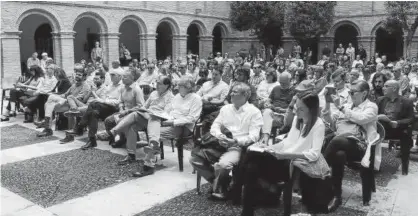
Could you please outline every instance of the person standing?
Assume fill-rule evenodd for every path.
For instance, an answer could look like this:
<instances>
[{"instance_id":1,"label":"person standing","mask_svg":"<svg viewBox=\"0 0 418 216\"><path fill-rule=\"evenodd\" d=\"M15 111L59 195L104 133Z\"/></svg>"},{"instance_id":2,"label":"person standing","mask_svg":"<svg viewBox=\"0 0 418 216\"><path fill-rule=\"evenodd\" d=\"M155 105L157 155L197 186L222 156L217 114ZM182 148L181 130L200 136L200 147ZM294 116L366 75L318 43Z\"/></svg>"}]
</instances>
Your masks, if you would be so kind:
<instances>
[{"instance_id":1,"label":"person standing","mask_svg":"<svg viewBox=\"0 0 418 216\"><path fill-rule=\"evenodd\" d=\"M349 57L351 63L354 61L355 57L355 49L356 48L352 47L352 43L349 43L347 50L346 48L346 53Z\"/></svg>"},{"instance_id":2,"label":"person standing","mask_svg":"<svg viewBox=\"0 0 418 216\"><path fill-rule=\"evenodd\" d=\"M322 55L327 55L325 56L330 57L331 51L331 50L328 46L328 44L325 44L325 46L322 50Z\"/></svg>"},{"instance_id":3,"label":"person standing","mask_svg":"<svg viewBox=\"0 0 418 216\"><path fill-rule=\"evenodd\" d=\"M358 51L358 55L360 55L360 59L364 62L362 63L366 63L367 55L367 53L363 46L364 45L360 45L360 47Z\"/></svg>"},{"instance_id":4,"label":"person standing","mask_svg":"<svg viewBox=\"0 0 418 216\"><path fill-rule=\"evenodd\" d=\"M91 59L95 65L96 61L104 59L103 58L103 50L100 46L100 42L98 41L96 41L95 46L92 50L91 53Z\"/></svg>"},{"instance_id":5,"label":"person standing","mask_svg":"<svg viewBox=\"0 0 418 216\"><path fill-rule=\"evenodd\" d=\"M340 43L338 48L336 50L337 58L338 58L343 55L345 50L344 49L342 44Z\"/></svg>"},{"instance_id":6,"label":"person standing","mask_svg":"<svg viewBox=\"0 0 418 216\"><path fill-rule=\"evenodd\" d=\"M28 57L27 64L27 69L29 70L32 65L34 65L41 66L40 62L38 58L38 53L36 52L35 51L29 59Z\"/></svg>"}]
</instances>

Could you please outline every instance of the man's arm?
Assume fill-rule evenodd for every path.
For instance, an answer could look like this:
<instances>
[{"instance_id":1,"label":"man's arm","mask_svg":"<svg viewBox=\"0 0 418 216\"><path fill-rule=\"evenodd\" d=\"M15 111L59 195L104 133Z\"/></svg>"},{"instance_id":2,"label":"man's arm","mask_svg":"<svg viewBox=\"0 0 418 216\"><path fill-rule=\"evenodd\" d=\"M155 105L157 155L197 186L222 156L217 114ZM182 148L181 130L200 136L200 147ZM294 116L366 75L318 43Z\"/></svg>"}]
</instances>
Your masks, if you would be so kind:
<instances>
[{"instance_id":1,"label":"man's arm","mask_svg":"<svg viewBox=\"0 0 418 216\"><path fill-rule=\"evenodd\" d=\"M363 125L373 121L377 121L378 108L376 104L372 103L371 103L367 105L367 107L361 112L355 112L348 108L344 108L343 111L344 114L347 119L357 124Z\"/></svg>"},{"instance_id":2,"label":"man's arm","mask_svg":"<svg viewBox=\"0 0 418 216\"><path fill-rule=\"evenodd\" d=\"M212 99L210 102L213 104L217 104L215 105L221 104L225 101L227 96L229 92L229 86L227 85L225 85L223 89L221 91L220 95L220 99Z\"/></svg>"},{"instance_id":3,"label":"man's arm","mask_svg":"<svg viewBox=\"0 0 418 216\"><path fill-rule=\"evenodd\" d=\"M263 118L261 112L262 111L256 110L256 113L253 114L250 121L249 134L248 136L244 137L236 138L237 141L239 146L247 146L258 141L260 137L260 132L261 128L263 125Z\"/></svg>"},{"instance_id":4,"label":"man's arm","mask_svg":"<svg viewBox=\"0 0 418 216\"><path fill-rule=\"evenodd\" d=\"M414 109L412 101L408 99L403 99L403 106L401 110L402 113L405 113L405 118L395 121L398 123L398 127L405 128L409 126L414 120L415 115L414 113Z\"/></svg>"},{"instance_id":5,"label":"man's arm","mask_svg":"<svg viewBox=\"0 0 418 216\"><path fill-rule=\"evenodd\" d=\"M210 134L219 139L223 133L221 131L221 127L223 124L223 120L227 118L224 118L224 114L225 110L226 107L222 107L218 115L212 124L210 131Z\"/></svg>"}]
</instances>

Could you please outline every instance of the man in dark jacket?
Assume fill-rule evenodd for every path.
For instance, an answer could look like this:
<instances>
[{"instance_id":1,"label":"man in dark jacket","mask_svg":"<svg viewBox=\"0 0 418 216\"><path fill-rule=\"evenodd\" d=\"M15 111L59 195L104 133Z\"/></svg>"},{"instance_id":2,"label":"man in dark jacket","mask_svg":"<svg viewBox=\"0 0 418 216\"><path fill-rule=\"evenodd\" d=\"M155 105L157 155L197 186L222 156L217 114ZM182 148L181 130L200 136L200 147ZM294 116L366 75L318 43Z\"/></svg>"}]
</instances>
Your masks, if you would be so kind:
<instances>
[{"instance_id":1,"label":"man in dark jacket","mask_svg":"<svg viewBox=\"0 0 418 216\"><path fill-rule=\"evenodd\" d=\"M384 96L379 98L377 101L378 109L378 119L385 129L385 139L399 139L401 147L402 173L404 175L408 175L408 170L410 149L413 145L411 125L414 120L414 114L413 105L412 101L403 97L399 95L400 83L394 80L390 80L385 83L383 88Z\"/></svg>"}]
</instances>

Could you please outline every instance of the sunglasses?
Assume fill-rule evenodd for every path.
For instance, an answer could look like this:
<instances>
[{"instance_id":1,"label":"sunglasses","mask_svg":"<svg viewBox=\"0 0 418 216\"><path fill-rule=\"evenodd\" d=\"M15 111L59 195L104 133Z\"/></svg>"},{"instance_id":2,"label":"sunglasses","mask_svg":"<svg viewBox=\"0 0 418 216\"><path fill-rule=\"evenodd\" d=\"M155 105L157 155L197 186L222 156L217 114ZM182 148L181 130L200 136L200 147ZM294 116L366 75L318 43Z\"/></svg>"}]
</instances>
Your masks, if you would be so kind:
<instances>
[{"instance_id":1,"label":"sunglasses","mask_svg":"<svg viewBox=\"0 0 418 216\"><path fill-rule=\"evenodd\" d=\"M352 96L356 93L361 91L351 90L349 90L349 94Z\"/></svg>"}]
</instances>

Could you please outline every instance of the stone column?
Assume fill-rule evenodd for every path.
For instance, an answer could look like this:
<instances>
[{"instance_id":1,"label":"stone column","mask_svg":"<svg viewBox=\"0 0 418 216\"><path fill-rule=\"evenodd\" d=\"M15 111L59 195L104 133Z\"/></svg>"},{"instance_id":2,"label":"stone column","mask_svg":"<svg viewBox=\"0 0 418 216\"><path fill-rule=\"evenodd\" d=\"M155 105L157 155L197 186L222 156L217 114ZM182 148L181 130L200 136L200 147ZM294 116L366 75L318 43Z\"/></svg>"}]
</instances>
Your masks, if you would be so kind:
<instances>
[{"instance_id":1,"label":"stone column","mask_svg":"<svg viewBox=\"0 0 418 216\"><path fill-rule=\"evenodd\" d=\"M177 57L182 57L184 60L187 54L187 35L173 35L172 44L173 42L173 59L177 59Z\"/></svg>"},{"instance_id":2,"label":"stone column","mask_svg":"<svg viewBox=\"0 0 418 216\"><path fill-rule=\"evenodd\" d=\"M370 38L370 43L369 41L370 46L370 50L365 50L368 51L370 52L370 56L374 56L376 51L376 47L375 46L376 42L376 38L377 37L373 36L368 37Z\"/></svg>"},{"instance_id":3,"label":"stone column","mask_svg":"<svg viewBox=\"0 0 418 216\"><path fill-rule=\"evenodd\" d=\"M6 31L1 34L1 43L2 48L1 57L1 84L0 88L6 88L13 87L13 83L15 83L17 79L21 74L21 66L20 61L26 61L25 59L21 60L20 57L20 43L19 45L21 31Z\"/></svg>"},{"instance_id":4,"label":"stone column","mask_svg":"<svg viewBox=\"0 0 418 216\"><path fill-rule=\"evenodd\" d=\"M358 47L360 47L360 45L363 45L363 48L366 50L367 56L366 60L369 60L372 55L373 57L374 53L372 50L372 42L373 40L371 36L359 36L357 37L358 43Z\"/></svg>"},{"instance_id":5,"label":"stone column","mask_svg":"<svg viewBox=\"0 0 418 216\"><path fill-rule=\"evenodd\" d=\"M104 57L104 62L105 62L109 65L110 65L112 61L119 60L119 37L120 33L103 33L101 36L101 40L104 41L106 49Z\"/></svg>"},{"instance_id":6,"label":"stone column","mask_svg":"<svg viewBox=\"0 0 418 216\"><path fill-rule=\"evenodd\" d=\"M74 73L74 65L75 61L74 56L74 39L75 33L74 31L70 31L68 32L60 32L59 35L60 40L62 61L61 62L61 66L69 77L71 75Z\"/></svg>"},{"instance_id":7,"label":"stone column","mask_svg":"<svg viewBox=\"0 0 418 216\"><path fill-rule=\"evenodd\" d=\"M318 45L317 60L322 59L322 50L325 46L327 44L329 49L331 50L331 56L334 52L335 54L334 43L334 37L330 36L321 36L319 40ZM314 62L317 62L315 61L311 60Z\"/></svg>"},{"instance_id":8,"label":"stone column","mask_svg":"<svg viewBox=\"0 0 418 216\"><path fill-rule=\"evenodd\" d=\"M411 55L411 50L408 50L407 43L406 44L407 38L407 37L405 34L403 37L403 57L410 57ZM411 44L412 46L412 41L411 40ZM410 46L411 49L413 47L411 46Z\"/></svg>"},{"instance_id":9,"label":"stone column","mask_svg":"<svg viewBox=\"0 0 418 216\"><path fill-rule=\"evenodd\" d=\"M140 58L147 58L151 60L156 58L156 34L141 34L139 35L140 39Z\"/></svg>"},{"instance_id":10,"label":"stone column","mask_svg":"<svg viewBox=\"0 0 418 216\"><path fill-rule=\"evenodd\" d=\"M213 51L213 36L209 35L210 36L199 36L199 57L201 58L205 58L210 55L208 54Z\"/></svg>"},{"instance_id":11,"label":"stone column","mask_svg":"<svg viewBox=\"0 0 418 216\"><path fill-rule=\"evenodd\" d=\"M60 36L58 32L52 32L53 42L53 57L55 64L59 66L60 67L62 67L62 59L60 43Z\"/></svg>"},{"instance_id":12,"label":"stone column","mask_svg":"<svg viewBox=\"0 0 418 216\"><path fill-rule=\"evenodd\" d=\"M289 36L283 36L282 39L282 46L284 50L284 56L287 57L291 54L293 47L295 41L293 37Z\"/></svg>"}]
</instances>

